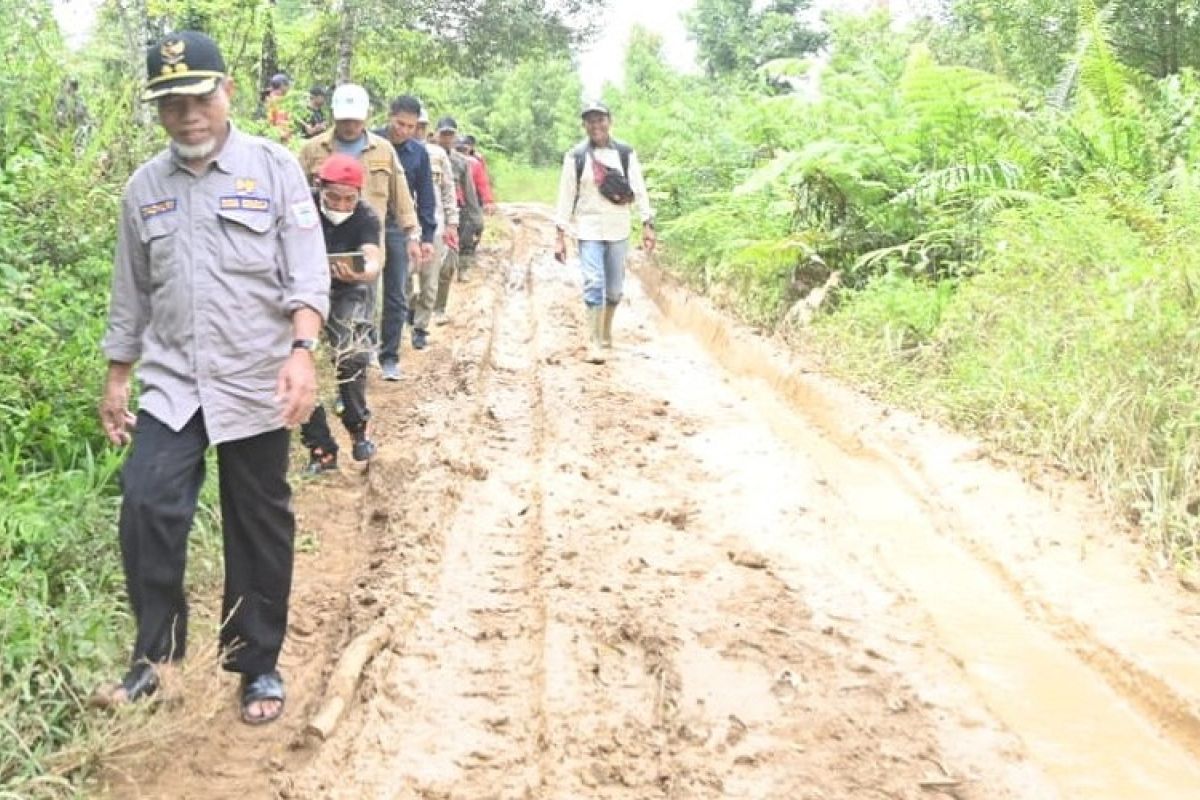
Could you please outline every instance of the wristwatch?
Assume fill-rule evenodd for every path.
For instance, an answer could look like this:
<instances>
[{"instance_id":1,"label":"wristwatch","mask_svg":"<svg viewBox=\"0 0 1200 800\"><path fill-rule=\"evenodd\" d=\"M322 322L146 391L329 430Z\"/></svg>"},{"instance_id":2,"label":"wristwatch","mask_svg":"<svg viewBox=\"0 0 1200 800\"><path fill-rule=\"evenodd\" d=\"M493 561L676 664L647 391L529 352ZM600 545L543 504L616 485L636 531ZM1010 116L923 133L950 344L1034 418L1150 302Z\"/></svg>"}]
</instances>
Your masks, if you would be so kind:
<instances>
[{"instance_id":1,"label":"wristwatch","mask_svg":"<svg viewBox=\"0 0 1200 800\"><path fill-rule=\"evenodd\" d=\"M316 352L318 345L318 340L311 338L301 338L292 341L291 347L292 351L300 349L306 350L312 353Z\"/></svg>"},{"instance_id":2,"label":"wristwatch","mask_svg":"<svg viewBox=\"0 0 1200 800\"><path fill-rule=\"evenodd\" d=\"M409 234L408 241L416 243L420 243L422 238L420 233Z\"/></svg>"}]
</instances>

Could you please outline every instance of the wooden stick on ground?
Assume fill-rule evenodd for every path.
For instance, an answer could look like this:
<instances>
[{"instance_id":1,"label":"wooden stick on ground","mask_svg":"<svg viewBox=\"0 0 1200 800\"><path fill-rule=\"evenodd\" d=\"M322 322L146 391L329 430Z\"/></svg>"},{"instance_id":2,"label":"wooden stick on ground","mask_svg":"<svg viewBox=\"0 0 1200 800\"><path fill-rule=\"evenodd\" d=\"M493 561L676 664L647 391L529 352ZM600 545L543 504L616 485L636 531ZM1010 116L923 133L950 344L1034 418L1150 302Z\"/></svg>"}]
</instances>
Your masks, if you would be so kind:
<instances>
[{"instance_id":1,"label":"wooden stick on ground","mask_svg":"<svg viewBox=\"0 0 1200 800\"><path fill-rule=\"evenodd\" d=\"M365 632L354 639L342 654L326 687L327 698L324 704L306 727L306 732L325 741L332 733L350 702L366 665L390 639L392 631L390 623L381 619Z\"/></svg>"}]
</instances>

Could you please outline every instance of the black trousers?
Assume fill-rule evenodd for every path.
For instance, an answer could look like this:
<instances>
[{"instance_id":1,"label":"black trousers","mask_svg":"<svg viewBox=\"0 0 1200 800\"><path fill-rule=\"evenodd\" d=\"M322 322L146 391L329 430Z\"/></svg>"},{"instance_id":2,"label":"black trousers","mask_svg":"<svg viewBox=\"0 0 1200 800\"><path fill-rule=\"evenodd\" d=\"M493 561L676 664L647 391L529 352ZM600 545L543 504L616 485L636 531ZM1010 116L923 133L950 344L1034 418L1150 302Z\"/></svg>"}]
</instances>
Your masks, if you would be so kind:
<instances>
[{"instance_id":1,"label":"black trousers","mask_svg":"<svg viewBox=\"0 0 1200 800\"><path fill-rule=\"evenodd\" d=\"M325 326L326 338L334 365L342 407L342 420L348 432L355 433L363 429L371 416L366 399L367 371L369 366L373 335L371 294L375 290L373 285L355 284L335 287L331 292L329 317ZM324 452L333 453L338 449L329 427L324 408L319 405L310 418L301 428L301 439L308 448L320 447Z\"/></svg>"},{"instance_id":2,"label":"black trousers","mask_svg":"<svg viewBox=\"0 0 1200 800\"><path fill-rule=\"evenodd\" d=\"M474 256L483 233L483 222L468 218L461 220L459 228L459 256Z\"/></svg>"},{"instance_id":3,"label":"black trousers","mask_svg":"<svg viewBox=\"0 0 1200 800\"><path fill-rule=\"evenodd\" d=\"M216 446L223 525L225 579L220 640L226 670L254 675L274 670L286 631L293 567L295 521L287 479L289 431L281 429ZM131 451L122 471L123 500L118 530L129 598L138 625L132 660L158 662L181 659L186 651L188 608L184 589L187 543L205 473L205 454L210 443L200 411L177 433L147 413L140 412Z\"/></svg>"}]
</instances>

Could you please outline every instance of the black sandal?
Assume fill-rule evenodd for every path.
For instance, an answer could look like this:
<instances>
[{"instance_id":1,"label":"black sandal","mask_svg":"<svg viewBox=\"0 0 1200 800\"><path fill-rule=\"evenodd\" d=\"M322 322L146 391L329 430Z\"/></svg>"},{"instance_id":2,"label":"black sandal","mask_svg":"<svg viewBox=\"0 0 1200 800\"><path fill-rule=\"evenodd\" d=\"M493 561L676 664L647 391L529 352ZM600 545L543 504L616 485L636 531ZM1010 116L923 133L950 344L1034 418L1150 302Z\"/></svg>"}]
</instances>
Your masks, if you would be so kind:
<instances>
[{"instance_id":1,"label":"black sandal","mask_svg":"<svg viewBox=\"0 0 1200 800\"><path fill-rule=\"evenodd\" d=\"M255 676L244 676L241 693L241 718L246 724L255 725L260 725L276 721L282 714L284 709L285 693L282 677L278 671L273 671ZM278 710L271 714L262 716L250 716L249 707L252 703L270 700L280 701Z\"/></svg>"},{"instance_id":2,"label":"black sandal","mask_svg":"<svg viewBox=\"0 0 1200 800\"><path fill-rule=\"evenodd\" d=\"M154 664L142 660L131 667L119 682L108 689L98 689L90 701L93 706L101 708L113 708L142 700L150 697L156 693L160 684L157 670ZM125 691L125 700L115 701L113 696L117 690Z\"/></svg>"}]
</instances>

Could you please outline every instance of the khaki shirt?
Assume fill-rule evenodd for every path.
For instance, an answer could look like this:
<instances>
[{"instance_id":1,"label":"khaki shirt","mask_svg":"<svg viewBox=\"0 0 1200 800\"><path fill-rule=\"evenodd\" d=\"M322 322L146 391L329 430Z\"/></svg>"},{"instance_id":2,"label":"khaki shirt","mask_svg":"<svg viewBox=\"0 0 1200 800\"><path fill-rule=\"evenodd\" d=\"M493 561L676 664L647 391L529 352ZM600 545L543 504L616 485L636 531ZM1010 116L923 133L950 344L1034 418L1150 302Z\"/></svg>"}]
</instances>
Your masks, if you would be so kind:
<instances>
[{"instance_id":1,"label":"khaki shirt","mask_svg":"<svg viewBox=\"0 0 1200 800\"><path fill-rule=\"evenodd\" d=\"M102 349L111 362L139 364L140 408L177 432L201 409L211 444L240 439L281 428L281 408L275 397L278 373L291 351L292 313L306 306L326 317L330 280L321 227L305 178L294 158L283 146L232 129L219 155L201 174L194 174L167 149L141 166L130 179L123 194L108 323Z\"/></svg>"},{"instance_id":2,"label":"khaki shirt","mask_svg":"<svg viewBox=\"0 0 1200 800\"><path fill-rule=\"evenodd\" d=\"M439 144L427 142L425 144L430 158L436 201L436 213L439 225L459 226L459 212L455 187L453 167L446 151Z\"/></svg>"},{"instance_id":3,"label":"khaki shirt","mask_svg":"<svg viewBox=\"0 0 1200 800\"><path fill-rule=\"evenodd\" d=\"M363 195L382 221L392 220L409 236L420 235L419 222L403 169L390 142L385 139L367 131L368 144L360 157L366 173L366 184ZM315 175L324 161L335 152L332 140L336 131L332 129L307 141L301 151L299 158L306 177L311 185L315 185ZM383 229L381 225L381 248L383 248Z\"/></svg>"},{"instance_id":4,"label":"khaki shirt","mask_svg":"<svg viewBox=\"0 0 1200 800\"><path fill-rule=\"evenodd\" d=\"M573 220L575 226L574 235L577 239L587 241L621 241L629 238L631 209L636 209L643 223L654 219L641 166L636 151L630 154L628 180L635 196L635 202L627 206L613 203L600 194L593 170L593 159L610 168L621 169L620 155L614 147L588 149L580 178L576 177L574 151L568 151L563 159L555 220L558 227L567 230Z\"/></svg>"}]
</instances>

